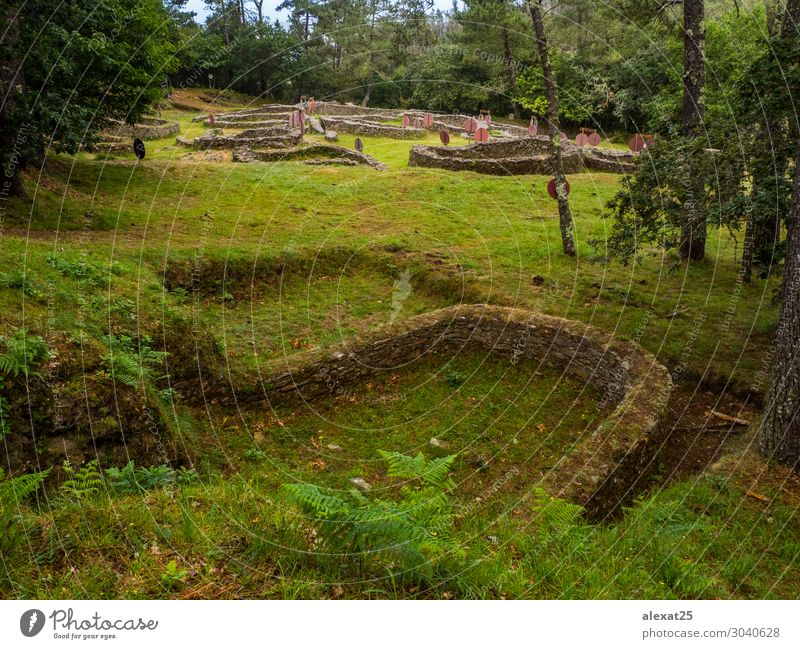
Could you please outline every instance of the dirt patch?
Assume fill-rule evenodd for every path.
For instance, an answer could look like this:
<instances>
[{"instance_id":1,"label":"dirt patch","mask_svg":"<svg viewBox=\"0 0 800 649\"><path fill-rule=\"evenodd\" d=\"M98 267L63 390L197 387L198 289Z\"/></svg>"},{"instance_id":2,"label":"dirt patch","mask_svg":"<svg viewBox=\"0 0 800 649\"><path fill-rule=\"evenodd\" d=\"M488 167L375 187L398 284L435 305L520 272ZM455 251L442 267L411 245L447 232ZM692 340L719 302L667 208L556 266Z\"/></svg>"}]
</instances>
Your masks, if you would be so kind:
<instances>
[{"instance_id":1,"label":"dirt patch","mask_svg":"<svg viewBox=\"0 0 800 649\"><path fill-rule=\"evenodd\" d=\"M695 390L684 385L676 389L671 396L668 417L669 427L660 458L663 465L665 482L675 482L704 472L722 455L729 440L742 436L748 428L743 422L751 422L758 414L758 408L752 399L744 398L729 391L720 393L700 388Z\"/></svg>"}]
</instances>

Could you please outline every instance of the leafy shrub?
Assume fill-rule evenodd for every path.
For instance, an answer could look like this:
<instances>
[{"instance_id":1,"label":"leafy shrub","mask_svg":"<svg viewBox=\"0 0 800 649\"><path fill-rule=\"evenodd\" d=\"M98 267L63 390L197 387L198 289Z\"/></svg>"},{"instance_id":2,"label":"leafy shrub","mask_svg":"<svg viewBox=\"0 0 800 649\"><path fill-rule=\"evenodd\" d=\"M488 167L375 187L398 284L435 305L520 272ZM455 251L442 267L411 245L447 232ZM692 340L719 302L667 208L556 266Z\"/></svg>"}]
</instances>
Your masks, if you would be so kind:
<instances>
[{"instance_id":1,"label":"leafy shrub","mask_svg":"<svg viewBox=\"0 0 800 649\"><path fill-rule=\"evenodd\" d=\"M129 461L122 469L112 467L105 471L105 476L111 489L117 493L125 495L140 494L153 489L162 488L175 485L184 485L194 483L199 479L195 470L182 467L177 470L171 467L164 465L153 467L136 467L133 461Z\"/></svg>"},{"instance_id":2,"label":"leafy shrub","mask_svg":"<svg viewBox=\"0 0 800 649\"><path fill-rule=\"evenodd\" d=\"M467 380L464 374L456 370L451 370L444 373L444 379L448 386L454 388L458 388Z\"/></svg>"},{"instance_id":3,"label":"leafy shrub","mask_svg":"<svg viewBox=\"0 0 800 649\"><path fill-rule=\"evenodd\" d=\"M42 293L31 280L28 273L18 270L14 270L8 273L0 273L0 287L18 291L27 297L36 298L42 297Z\"/></svg>"},{"instance_id":4,"label":"leafy shrub","mask_svg":"<svg viewBox=\"0 0 800 649\"><path fill-rule=\"evenodd\" d=\"M311 517L318 533L322 549L331 554L338 565L346 565L340 559L342 554L358 557L362 570L375 563L382 566L396 578L413 581L430 581L445 569L448 562L463 557L464 552L454 537L452 508L449 496L454 484L449 475L455 455L427 461L422 454L412 457L401 454L380 451L380 455L389 465L388 475L405 481L400 488L400 498L396 500L372 497L355 489L343 492L310 484L288 484L283 487L294 502Z\"/></svg>"}]
</instances>

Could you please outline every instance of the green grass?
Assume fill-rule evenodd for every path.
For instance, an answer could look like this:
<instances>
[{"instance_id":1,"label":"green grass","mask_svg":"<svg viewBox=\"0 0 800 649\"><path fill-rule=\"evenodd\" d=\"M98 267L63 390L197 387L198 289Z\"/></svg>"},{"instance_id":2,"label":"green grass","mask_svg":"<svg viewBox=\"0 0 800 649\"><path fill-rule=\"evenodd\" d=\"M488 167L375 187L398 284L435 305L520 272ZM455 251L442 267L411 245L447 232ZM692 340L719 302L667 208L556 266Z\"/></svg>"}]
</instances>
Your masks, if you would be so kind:
<instances>
[{"instance_id":1,"label":"green grass","mask_svg":"<svg viewBox=\"0 0 800 649\"><path fill-rule=\"evenodd\" d=\"M688 265L654 251L633 268L607 262L587 242L606 235L603 206L618 188L617 175L587 173L570 177L579 253L576 261L561 256L556 205L547 197L545 176L503 178L406 168L410 142L364 137L365 151L389 165L389 170L215 161L174 145L174 138L150 142L143 164L126 155L49 156L38 187L28 173L31 201L9 200L0 253L0 336L22 329L43 336L58 356L49 376L77 400L98 385L109 385L106 336L150 337L170 358L177 394L158 405L202 477L199 482L133 496L99 493L79 500L27 501L15 519L23 539L0 564L0 593L15 597L425 597L795 597L800 534L794 507L779 488L763 487L769 502L745 496L764 466L734 463L645 496L623 520L606 526L551 520L533 488L574 437L597 422L593 395L581 394L581 386L551 373L468 355L430 361L309 407L223 406L212 397L199 406L189 370L200 361L205 378L256 387L261 364L448 304L484 300L581 320L641 343L674 372L678 383L733 381L739 389L752 386L777 319L774 279L736 285L737 240L726 232L711 232L707 261ZM440 455L456 451L455 529L469 552L458 576L432 587L400 588L377 566L366 575L337 571L314 554L314 527L281 497L278 485L298 479L344 489L356 475L391 490L375 451L379 449ZM175 111L184 135L194 138L206 128ZM397 283L406 272L411 289L397 305ZM198 292L186 280L200 267ZM433 436L451 445L445 450L429 446ZM42 458L58 464L41 441ZM354 137L342 135L340 145L352 147ZM165 275L178 283L168 291Z\"/></svg>"}]
</instances>

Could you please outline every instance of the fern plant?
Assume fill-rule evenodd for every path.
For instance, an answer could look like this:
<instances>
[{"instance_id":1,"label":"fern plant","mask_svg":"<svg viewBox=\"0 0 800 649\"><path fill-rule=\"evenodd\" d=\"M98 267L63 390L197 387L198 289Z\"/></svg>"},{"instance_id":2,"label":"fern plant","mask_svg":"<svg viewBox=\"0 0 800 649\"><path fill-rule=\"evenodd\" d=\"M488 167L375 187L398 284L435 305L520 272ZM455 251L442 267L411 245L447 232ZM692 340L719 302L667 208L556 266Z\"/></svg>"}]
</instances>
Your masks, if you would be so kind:
<instances>
[{"instance_id":1,"label":"fern plant","mask_svg":"<svg viewBox=\"0 0 800 649\"><path fill-rule=\"evenodd\" d=\"M149 490L177 485L185 485L195 483L199 478L195 470L183 467L177 469L164 465L152 467L135 466L131 459L122 469L113 467L106 469L105 474L110 488L117 493L127 495L144 493Z\"/></svg>"},{"instance_id":2,"label":"fern plant","mask_svg":"<svg viewBox=\"0 0 800 649\"><path fill-rule=\"evenodd\" d=\"M97 461L93 460L78 469L74 468L69 460L65 460L62 466L68 478L60 487L61 493L66 499L76 501L94 495L99 492L103 484L103 479L97 465Z\"/></svg>"},{"instance_id":3,"label":"fern plant","mask_svg":"<svg viewBox=\"0 0 800 649\"><path fill-rule=\"evenodd\" d=\"M20 530L20 522L22 515L21 508L25 501L39 489L49 473L50 469L40 472L30 473L11 478L5 478L5 473L0 467L0 556L8 562L22 544L21 534L24 534L24 529Z\"/></svg>"},{"instance_id":4,"label":"fern plant","mask_svg":"<svg viewBox=\"0 0 800 649\"><path fill-rule=\"evenodd\" d=\"M108 346L108 351L105 362L110 374L113 379L136 389L164 377L156 375L156 369L163 368L168 353L154 350L152 348L152 341L148 336L137 341L133 337L125 335L105 336L104 340Z\"/></svg>"},{"instance_id":5,"label":"fern plant","mask_svg":"<svg viewBox=\"0 0 800 649\"><path fill-rule=\"evenodd\" d=\"M403 479L399 499L374 498L355 489L343 492L308 484L288 484L283 487L292 501L311 517L323 549L342 567L350 562L341 561L342 554L356 556L362 569L374 563L383 566L396 578L415 581L429 580L448 562L462 558L465 554L453 535L453 511L449 496L454 484L449 475L455 455L427 461L421 453L414 458L399 453L379 452L389 465L388 476Z\"/></svg>"},{"instance_id":6,"label":"fern plant","mask_svg":"<svg viewBox=\"0 0 800 649\"><path fill-rule=\"evenodd\" d=\"M11 406L7 394L11 381L21 374L27 379L35 372L35 368L49 357L49 351L45 340L39 336L28 336L26 329L18 329L13 336L7 337L0 336L0 398L0 442L10 430L9 422Z\"/></svg>"}]
</instances>

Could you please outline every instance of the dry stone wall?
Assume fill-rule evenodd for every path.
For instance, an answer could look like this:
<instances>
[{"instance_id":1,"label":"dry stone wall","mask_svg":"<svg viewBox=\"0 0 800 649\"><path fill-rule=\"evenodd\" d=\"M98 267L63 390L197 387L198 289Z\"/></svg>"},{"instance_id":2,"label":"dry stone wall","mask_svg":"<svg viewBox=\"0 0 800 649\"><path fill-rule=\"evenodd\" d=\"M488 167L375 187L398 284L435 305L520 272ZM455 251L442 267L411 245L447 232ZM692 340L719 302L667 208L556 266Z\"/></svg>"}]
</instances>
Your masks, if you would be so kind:
<instances>
[{"instance_id":1,"label":"dry stone wall","mask_svg":"<svg viewBox=\"0 0 800 649\"><path fill-rule=\"evenodd\" d=\"M409 155L409 166L443 169L454 171L472 171L485 174L500 175L549 174L551 167L548 138L543 136L497 139L462 147L446 147L426 145L413 145ZM615 173L629 173L636 169L635 156L629 152L593 147L581 147L565 144L562 148L562 159L565 173L580 173L584 168Z\"/></svg>"},{"instance_id":2,"label":"dry stone wall","mask_svg":"<svg viewBox=\"0 0 800 649\"><path fill-rule=\"evenodd\" d=\"M545 481L548 493L583 504L591 517L601 518L621 505L653 461L664 435L663 422L672 385L668 371L636 343L620 341L589 325L517 309L485 305L459 305L424 314L353 339L329 350L302 353L274 363L267 369L265 382L244 399L264 398L273 403L301 400L308 401L341 393L350 385L430 355L478 349L498 354L513 363L524 361L542 363L564 369L567 373L588 382L603 395L603 401L614 410L589 436L577 439Z\"/></svg>"},{"instance_id":3,"label":"dry stone wall","mask_svg":"<svg viewBox=\"0 0 800 649\"><path fill-rule=\"evenodd\" d=\"M115 121L112 131L112 135L118 137L139 138L143 140L151 140L165 138L180 133L180 126L178 122L171 122L166 120L151 118L145 118L135 125L130 125Z\"/></svg>"}]
</instances>

